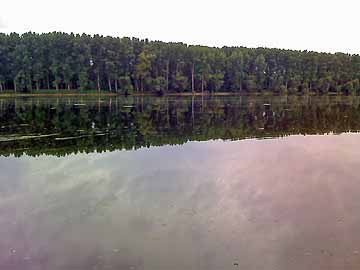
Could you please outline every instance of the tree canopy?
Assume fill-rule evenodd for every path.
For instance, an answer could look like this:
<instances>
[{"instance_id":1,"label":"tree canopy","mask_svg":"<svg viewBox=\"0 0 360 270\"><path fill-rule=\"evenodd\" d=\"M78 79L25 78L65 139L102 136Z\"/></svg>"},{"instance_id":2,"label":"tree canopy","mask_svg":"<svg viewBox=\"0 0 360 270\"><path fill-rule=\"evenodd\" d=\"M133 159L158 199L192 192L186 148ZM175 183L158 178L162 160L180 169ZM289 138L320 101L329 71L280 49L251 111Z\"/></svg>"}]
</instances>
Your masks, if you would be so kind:
<instances>
[{"instance_id":1,"label":"tree canopy","mask_svg":"<svg viewBox=\"0 0 360 270\"><path fill-rule=\"evenodd\" d=\"M84 34L69 34L58 32L39 34L30 32L20 35L16 33L6 34L0 33L0 91L7 90L30 92L42 89L65 89L70 91L95 89L121 93L142 92L153 92L164 93L168 91L185 92L197 91L220 92L260 92L267 90L276 93L307 93L311 92L324 93L332 92L355 93L360 92L360 56L341 53L334 54L263 48L191 46L183 43L168 43L128 37L120 38L96 35L92 36Z\"/></svg>"}]
</instances>

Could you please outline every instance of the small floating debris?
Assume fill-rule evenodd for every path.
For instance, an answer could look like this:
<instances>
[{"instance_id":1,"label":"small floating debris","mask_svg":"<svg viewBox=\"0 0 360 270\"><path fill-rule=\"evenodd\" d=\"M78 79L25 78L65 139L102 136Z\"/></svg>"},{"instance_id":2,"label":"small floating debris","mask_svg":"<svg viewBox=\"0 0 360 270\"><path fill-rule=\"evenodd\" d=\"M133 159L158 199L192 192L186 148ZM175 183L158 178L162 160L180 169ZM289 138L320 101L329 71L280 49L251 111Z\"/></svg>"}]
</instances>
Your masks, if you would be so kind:
<instances>
[{"instance_id":1,"label":"small floating debris","mask_svg":"<svg viewBox=\"0 0 360 270\"><path fill-rule=\"evenodd\" d=\"M16 252L16 249L12 249L9 251L13 254L17 253Z\"/></svg>"},{"instance_id":2,"label":"small floating debris","mask_svg":"<svg viewBox=\"0 0 360 270\"><path fill-rule=\"evenodd\" d=\"M72 105L76 106L86 106L86 104L76 103Z\"/></svg>"},{"instance_id":3,"label":"small floating debris","mask_svg":"<svg viewBox=\"0 0 360 270\"><path fill-rule=\"evenodd\" d=\"M133 105L124 105L123 108L132 108L136 106Z\"/></svg>"},{"instance_id":4,"label":"small floating debris","mask_svg":"<svg viewBox=\"0 0 360 270\"><path fill-rule=\"evenodd\" d=\"M271 106L271 104L267 103L262 104L265 106Z\"/></svg>"}]
</instances>

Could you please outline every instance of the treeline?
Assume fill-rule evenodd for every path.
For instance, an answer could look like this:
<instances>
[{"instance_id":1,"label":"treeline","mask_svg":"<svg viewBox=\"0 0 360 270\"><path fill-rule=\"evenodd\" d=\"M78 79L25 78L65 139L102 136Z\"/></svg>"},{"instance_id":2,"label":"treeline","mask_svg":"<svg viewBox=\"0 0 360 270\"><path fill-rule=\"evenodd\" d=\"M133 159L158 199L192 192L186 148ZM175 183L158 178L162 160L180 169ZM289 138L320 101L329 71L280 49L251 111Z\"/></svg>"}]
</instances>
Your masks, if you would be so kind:
<instances>
[{"instance_id":1,"label":"treeline","mask_svg":"<svg viewBox=\"0 0 360 270\"><path fill-rule=\"evenodd\" d=\"M307 93L311 92L324 93L331 92L356 93L360 91L360 56L340 53L333 54L261 48L253 49L241 47L232 47L214 48L202 46L191 46L181 43L168 43L157 41L142 40L135 38L118 38L96 35L92 36L84 34L79 35L56 32L43 34L30 33L20 35L15 33L7 34L0 33L0 91L7 90L30 92L41 89L94 90L103 90L122 93L141 92L153 92L164 93L168 91L185 92L197 92L201 91L216 92L222 91L241 92L261 92L266 90L278 93Z\"/></svg>"},{"instance_id":2,"label":"treeline","mask_svg":"<svg viewBox=\"0 0 360 270\"><path fill-rule=\"evenodd\" d=\"M326 96L320 97L306 96L302 97L298 96L268 97L264 98L240 96L239 98L218 98L206 99L198 98L176 99L163 98L151 99L142 97L97 99L56 99L0 100L0 155L11 155L20 156L24 154L34 156L45 154L61 156L73 153L84 153L122 150L154 146L183 144L189 141L206 141L214 139L235 140L250 138L261 138L278 137L299 134L317 134L351 132L360 132L360 98L352 96Z\"/></svg>"}]
</instances>

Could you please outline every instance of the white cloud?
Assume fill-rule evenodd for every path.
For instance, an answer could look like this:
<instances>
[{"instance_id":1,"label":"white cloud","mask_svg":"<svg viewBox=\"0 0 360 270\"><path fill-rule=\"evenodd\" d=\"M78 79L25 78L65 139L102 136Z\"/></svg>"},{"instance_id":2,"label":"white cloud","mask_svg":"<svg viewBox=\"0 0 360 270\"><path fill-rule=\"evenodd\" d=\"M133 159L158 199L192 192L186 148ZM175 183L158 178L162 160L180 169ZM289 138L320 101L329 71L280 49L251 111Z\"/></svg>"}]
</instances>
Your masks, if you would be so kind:
<instances>
[{"instance_id":1,"label":"white cloud","mask_svg":"<svg viewBox=\"0 0 360 270\"><path fill-rule=\"evenodd\" d=\"M67 32L88 33L95 33L118 36L132 36L169 41L181 41L192 44L201 44L213 46L233 45L255 47L260 46L335 52L340 51L352 53L360 53L357 14L360 9L360 4L358 0L344 0L340 2L333 0L295 0L291 1L285 0L206 0L131 0L104 0L100 1L90 0L64 0L55 5L53 1L43 0L14 0L2 2L3 15L9 24L7 31L24 32L28 31L45 32L58 30Z\"/></svg>"}]
</instances>

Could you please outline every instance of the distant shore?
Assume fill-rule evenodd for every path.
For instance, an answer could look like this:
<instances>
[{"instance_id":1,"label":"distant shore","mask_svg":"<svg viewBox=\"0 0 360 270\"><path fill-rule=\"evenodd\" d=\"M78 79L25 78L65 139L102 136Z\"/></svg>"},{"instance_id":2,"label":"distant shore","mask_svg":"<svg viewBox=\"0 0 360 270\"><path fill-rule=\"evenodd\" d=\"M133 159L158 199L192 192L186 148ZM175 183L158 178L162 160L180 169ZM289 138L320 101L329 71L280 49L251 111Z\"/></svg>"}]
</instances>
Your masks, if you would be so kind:
<instances>
[{"instance_id":1,"label":"distant shore","mask_svg":"<svg viewBox=\"0 0 360 270\"><path fill-rule=\"evenodd\" d=\"M85 92L70 92L60 91L62 92L49 93L48 91L44 92L40 92L34 93L0 93L0 97L38 97L42 96L47 97L56 96L54 97L63 96L159 96L157 97L166 96L230 96L249 95L253 95L257 93L247 93L225 92L217 92L213 93L207 92L201 93L203 92L194 92L196 93L188 92L179 93L175 92L163 93L161 95L155 92L146 93L136 92L129 94L109 92L96 92L92 91L87 93Z\"/></svg>"},{"instance_id":2,"label":"distant shore","mask_svg":"<svg viewBox=\"0 0 360 270\"><path fill-rule=\"evenodd\" d=\"M181 97L198 96L261 96L266 95L273 96L284 95L280 93L274 93L269 91L259 92L241 92L243 93L235 92L193 92L184 92L180 93L174 92L170 92L161 94L161 95L155 92L146 93L136 92L126 95L123 93L118 93L103 91L99 92L93 91L85 92L77 92L61 91L52 93L48 91L40 91L39 92L27 93L14 93L8 92L0 93L0 98L13 97L71 97L75 96L90 97L107 96L111 97L120 96L155 96L159 97L164 96L177 96ZM298 93L300 94L283 94L286 95L297 95L301 96L312 95L321 95L314 93L304 94ZM330 92L324 95L342 95L342 94Z\"/></svg>"}]
</instances>

